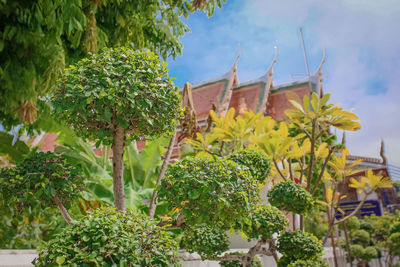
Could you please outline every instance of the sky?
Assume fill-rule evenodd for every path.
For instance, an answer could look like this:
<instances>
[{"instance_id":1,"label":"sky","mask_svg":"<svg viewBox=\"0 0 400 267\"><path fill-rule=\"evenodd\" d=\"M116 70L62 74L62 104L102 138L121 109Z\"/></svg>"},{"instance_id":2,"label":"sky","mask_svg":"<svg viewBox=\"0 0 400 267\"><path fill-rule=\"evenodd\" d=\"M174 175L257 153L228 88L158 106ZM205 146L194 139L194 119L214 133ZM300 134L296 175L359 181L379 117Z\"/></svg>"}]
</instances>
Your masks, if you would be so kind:
<instances>
[{"instance_id":1,"label":"sky","mask_svg":"<svg viewBox=\"0 0 400 267\"><path fill-rule=\"evenodd\" d=\"M241 47L241 55L238 64L239 81L243 82L257 78L265 74L274 56L274 46L278 47L278 56L274 71L274 85L296 80L300 77L291 78L291 74L302 74L306 72L299 31L300 26L303 30L304 38L311 73L315 72L321 61L323 48L326 50L326 61L323 67L324 79L324 93L331 93L331 102L347 109L351 109L360 117L362 129L346 135L347 145L351 154L374 157L379 157L380 140L383 138L389 163L400 167L400 14L400 0L340 0L332 1L310 0L228 0L222 9L217 9L211 18L199 13L192 15L186 21L192 31L181 39L184 46L183 54L175 60L169 60L170 73L177 78L175 82L180 88L187 81L193 84L221 76L230 69L238 52L238 42Z\"/></svg>"}]
</instances>

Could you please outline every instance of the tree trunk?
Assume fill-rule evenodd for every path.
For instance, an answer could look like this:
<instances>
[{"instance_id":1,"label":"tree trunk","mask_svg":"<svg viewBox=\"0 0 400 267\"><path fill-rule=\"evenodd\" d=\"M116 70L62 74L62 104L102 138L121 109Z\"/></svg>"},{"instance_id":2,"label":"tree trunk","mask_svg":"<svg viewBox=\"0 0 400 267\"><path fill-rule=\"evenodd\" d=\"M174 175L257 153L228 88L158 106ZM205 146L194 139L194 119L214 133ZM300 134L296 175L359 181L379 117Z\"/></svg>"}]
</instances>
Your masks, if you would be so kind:
<instances>
[{"instance_id":1,"label":"tree trunk","mask_svg":"<svg viewBox=\"0 0 400 267\"><path fill-rule=\"evenodd\" d=\"M113 156L112 160L113 164L113 180L114 202L116 210L124 211L125 209L124 181L123 174L124 164L123 160L124 150L125 133L122 127L118 126L115 131L113 137L113 144L112 146Z\"/></svg>"},{"instance_id":2,"label":"tree trunk","mask_svg":"<svg viewBox=\"0 0 400 267\"><path fill-rule=\"evenodd\" d=\"M167 152L166 156L165 156L163 164L157 180L157 186L161 185L161 181L165 173L169 163L173 150L175 144L176 134L176 130L175 130L171 138L169 146ZM156 210L158 199L158 191L154 188L152 199L150 205L149 212L148 214L150 218L153 218Z\"/></svg>"},{"instance_id":3,"label":"tree trunk","mask_svg":"<svg viewBox=\"0 0 400 267\"><path fill-rule=\"evenodd\" d=\"M346 249L348 254L348 258L350 266L351 267L353 266L352 261L353 261L352 259L350 247L350 241L349 241L347 229L346 224L347 223L343 222L343 226L345 238L346 244Z\"/></svg>"},{"instance_id":4,"label":"tree trunk","mask_svg":"<svg viewBox=\"0 0 400 267\"><path fill-rule=\"evenodd\" d=\"M73 220L64 206L60 200L57 196L54 196L53 199L54 202L62 215L64 219L67 223L67 224L72 225L73 221Z\"/></svg>"}]
</instances>

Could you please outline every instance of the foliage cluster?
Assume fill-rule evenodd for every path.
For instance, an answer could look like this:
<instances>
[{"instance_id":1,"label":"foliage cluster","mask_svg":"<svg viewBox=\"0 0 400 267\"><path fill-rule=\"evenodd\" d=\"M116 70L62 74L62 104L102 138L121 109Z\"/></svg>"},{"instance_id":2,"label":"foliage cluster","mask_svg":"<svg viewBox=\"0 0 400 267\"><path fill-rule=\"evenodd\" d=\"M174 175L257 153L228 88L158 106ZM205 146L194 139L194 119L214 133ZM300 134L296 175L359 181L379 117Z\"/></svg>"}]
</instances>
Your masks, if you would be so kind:
<instances>
[{"instance_id":1,"label":"foliage cluster","mask_svg":"<svg viewBox=\"0 0 400 267\"><path fill-rule=\"evenodd\" d=\"M279 183L272 188L268 193L268 199L271 205L289 212L293 212L299 214L306 214L311 208L313 204L313 200L311 194L304 189L304 187L292 181L288 181Z\"/></svg>"},{"instance_id":2,"label":"foliage cluster","mask_svg":"<svg viewBox=\"0 0 400 267\"><path fill-rule=\"evenodd\" d=\"M119 127L130 133L133 139L137 140L144 136L158 136L171 131L171 126L175 125L175 120L180 114L180 97L177 88L169 77L166 66L155 53L147 51L136 51L125 48L106 49L99 54L91 54L66 70L64 74L60 85L53 97L53 103L55 116L71 125L81 136L90 140L97 140L107 145L112 143L114 131Z\"/></svg>"},{"instance_id":3,"label":"foliage cluster","mask_svg":"<svg viewBox=\"0 0 400 267\"><path fill-rule=\"evenodd\" d=\"M220 261L219 263L221 267L242 267L242 263L240 261L236 260L223 260L225 261ZM251 266L249 267L262 267L262 265L261 261L258 257L254 257L251 262ZM245 256L245 253L237 252L232 252L230 253L226 253L227 256L232 255Z\"/></svg>"},{"instance_id":4,"label":"foliage cluster","mask_svg":"<svg viewBox=\"0 0 400 267\"><path fill-rule=\"evenodd\" d=\"M186 224L193 225L205 222L215 225L220 225L228 229L244 220L247 216L249 209L259 202L258 182L251 174L248 169L230 160L193 157L179 161L169 167L161 185L160 198L167 199L171 209L179 209L181 214L185 216Z\"/></svg>"},{"instance_id":5,"label":"foliage cluster","mask_svg":"<svg viewBox=\"0 0 400 267\"><path fill-rule=\"evenodd\" d=\"M0 189L2 197L8 203L17 203L21 209L25 207L29 204L33 206L40 204L43 209L54 204L54 198L57 197L62 203L67 203L76 198L83 188L83 181L80 168L67 162L64 156L55 154L50 152L38 152L32 154L15 167L0 169Z\"/></svg>"},{"instance_id":6,"label":"foliage cluster","mask_svg":"<svg viewBox=\"0 0 400 267\"><path fill-rule=\"evenodd\" d=\"M262 153L253 149L247 149L236 152L229 155L227 158L239 164L248 168L252 176L258 180L260 184L261 183L265 182L267 177L270 172L272 164L271 165L271 160Z\"/></svg>"},{"instance_id":7,"label":"foliage cluster","mask_svg":"<svg viewBox=\"0 0 400 267\"><path fill-rule=\"evenodd\" d=\"M323 247L320 240L311 234L300 230L298 230L291 232L284 232L278 239L278 251L284 256L278 261L279 266L286 266L286 264L294 263L298 260L316 260L318 261L323 251Z\"/></svg>"},{"instance_id":8,"label":"foliage cluster","mask_svg":"<svg viewBox=\"0 0 400 267\"><path fill-rule=\"evenodd\" d=\"M274 207L269 204L259 204L249 215L251 222L250 226L245 227L244 231L249 238L253 238L258 239L260 238L265 239L271 238L274 233L278 233L284 230L288 225L288 219L278 208Z\"/></svg>"},{"instance_id":9,"label":"foliage cluster","mask_svg":"<svg viewBox=\"0 0 400 267\"><path fill-rule=\"evenodd\" d=\"M66 263L70 266L110 266L114 265L123 266L180 266L178 257L177 244L161 227L157 226L156 222L149 219L146 215L128 210L125 212L119 212L112 209L102 210L98 209L82 218L71 226L67 226L62 232L44 246L39 253L39 257L34 262L36 266L55 266Z\"/></svg>"},{"instance_id":10,"label":"foliage cluster","mask_svg":"<svg viewBox=\"0 0 400 267\"><path fill-rule=\"evenodd\" d=\"M217 256L223 252L229 250L229 242L228 237L226 233L222 228L209 226L205 224L201 224L193 227L188 227L184 229L183 233L183 237L181 241L182 246L190 252L197 252L202 258L203 261L208 258L212 258Z\"/></svg>"}]
</instances>

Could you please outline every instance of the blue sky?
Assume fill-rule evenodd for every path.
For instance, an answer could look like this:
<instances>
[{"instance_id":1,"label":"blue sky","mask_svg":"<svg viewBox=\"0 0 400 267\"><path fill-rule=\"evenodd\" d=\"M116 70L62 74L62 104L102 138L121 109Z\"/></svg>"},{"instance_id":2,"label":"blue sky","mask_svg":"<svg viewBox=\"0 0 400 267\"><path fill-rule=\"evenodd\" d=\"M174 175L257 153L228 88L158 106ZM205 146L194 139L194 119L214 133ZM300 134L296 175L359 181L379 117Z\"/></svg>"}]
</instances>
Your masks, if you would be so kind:
<instances>
[{"instance_id":1,"label":"blue sky","mask_svg":"<svg viewBox=\"0 0 400 267\"><path fill-rule=\"evenodd\" d=\"M326 48L326 62L323 69L325 76L324 91L332 93L332 101L347 109L352 109L361 118L362 130L347 135L347 143L352 154L378 157L380 138L384 139L389 163L400 166L400 18L400 2L396 0L340 0L332 1L310 0L262 0L229 0L221 9L216 11L213 17L208 18L203 14L194 14L186 21L192 31L181 39L184 46L183 55L174 60L168 60L171 74L177 77L176 84L182 86L186 80L193 84L222 75L229 70L237 54L239 42L242 48L241 55L238 65L239 82L244 82L263 75L272 61L275 44L278 48L278 59L274 69L274 83L278 84L291 81L290 74L306 73L298 29L302 26L304 34L311 72L315 71L322 57L322 49Z\"/></svg>"}]
</instances>

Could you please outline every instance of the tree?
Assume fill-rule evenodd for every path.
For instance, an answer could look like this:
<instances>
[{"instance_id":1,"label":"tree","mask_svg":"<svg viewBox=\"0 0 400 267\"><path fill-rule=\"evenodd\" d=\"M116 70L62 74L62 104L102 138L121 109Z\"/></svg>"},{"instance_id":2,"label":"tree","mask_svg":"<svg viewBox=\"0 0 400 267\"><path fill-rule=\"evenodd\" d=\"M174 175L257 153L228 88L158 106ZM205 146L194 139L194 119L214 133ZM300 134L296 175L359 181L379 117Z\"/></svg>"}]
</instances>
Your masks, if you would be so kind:
<instances>
[{"instance_id":1,"label":"tree","mask_svg":"<svg viewBox=\"0 0 400 267\"><path fill-rule=\"evenodd\" d=\"M38 0L34 1L12 0L5 0L0 3L0 85L0 123L8 127L22 123L31 123L35 120L37 112L41 112L44 104L42 97L53 91L54 87L61 76L65 65L69 65L86 56L88 52L95 52L105 47L128 46L132 45L137 49L148 48L161 55L164 59L170 56L175 57L182 52L182 45L178 39L190 30L180 19L197 10L204 11L207 15L211 16L216 6L222 7L221 0L182 0L178 1L158 0L135 1L131 0L118 1L110 0L73 0L69 1L53 0Z\"/></svg>"},{"instance_id":2,"label":"tree","mask_svg":"<svg viewBox=\"0 0 400 267\"><path fill-rule=\"evenodd\" d=\"M179 91L169 77L165 62L161 62L157 54L147 51L135 51L125 48L107 49L98 54L93 54L77 63L66 70L59 87L52 98L55 116L74 128L81 137L96 141L96 145L103 144L112 144L113 158L113 179L115 207L119 210L125 210L123 168L123 162L124 146L128 140L137 140L150 136L154 137L171 132L176 126L176 119L181 115Z\"/></svg>"},{"instance_id":3,"label":"tree","mask_svg":"<svg viewBox=\"0 0 400 267\"><path fill-rule=\"evenodd\" d=\"M163 223L169 229L181 229L182 235L181 245L190 252L196 252L204 259L216 260L233 264L239 262L242 266L249 267L253 264L255 255L265 255L272 256L278 261L277 251L282 253L288 250L288 246L297 247L298 255L287 259L284 263L293 263L298 260L304 260L319 261L323 248L321 242L311 235L303 232L295 233L295 237L287 237L291 232L285 232L288 222L286 217L280 209L282 201L288 203L304 203L303 209L295 211L305 214L312 204L311 195L301 186L295 185L290 181L280 183L271 189L270 194L269 204L262 204L260 196L260 188L268 177L271 163L265 155L259 151L247 149L223 156L208 155L189 157L177 162L169 167L162 182L159 197L169 203L170 215L162 217ZM230 248L226 231L241 233L249 239L257 240L256 245L245 254L222 254ZM289 196L279 188L285 188L288 183L291 190ZM274 236L275 233L282 235L277 240Z\"/></svg>"}]
</instances>

